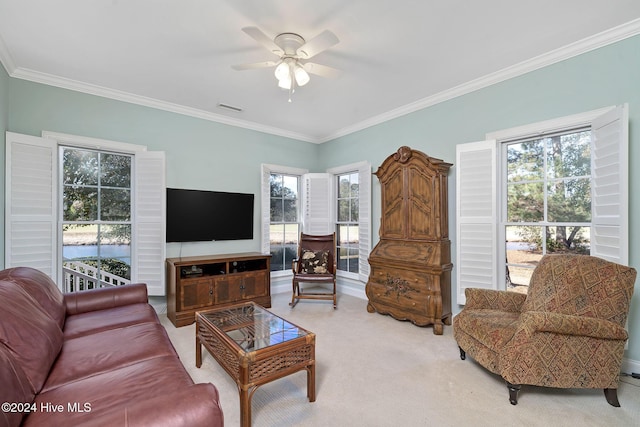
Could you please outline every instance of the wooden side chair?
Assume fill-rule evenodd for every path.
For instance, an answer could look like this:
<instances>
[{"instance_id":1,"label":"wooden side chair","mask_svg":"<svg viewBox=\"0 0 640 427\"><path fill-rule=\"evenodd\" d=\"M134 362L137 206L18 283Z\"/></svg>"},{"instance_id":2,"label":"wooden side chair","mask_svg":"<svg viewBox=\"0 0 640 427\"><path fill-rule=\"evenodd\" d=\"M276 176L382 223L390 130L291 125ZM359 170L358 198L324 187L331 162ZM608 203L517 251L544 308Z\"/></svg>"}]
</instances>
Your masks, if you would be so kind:
<instances>
[{"instance_id":1,"label":"wooden side chair","mask_svg":"<svg viewBox=\"0 0 640 427\"><path fill-rule=\"evenodd\" d=\"M298 257L292 261L293 279L292 283L293 291L292 299L289 305L293 307L302 299L332 300L334 310L337 306L336 281L336 240L335 233L324 235L312 235L301 233L299 242ZM331 291L317 291L318 285L329 284L333 287ZM310 292L304 292L301 282L310 285Z\"/></svg>"}]
</instances>

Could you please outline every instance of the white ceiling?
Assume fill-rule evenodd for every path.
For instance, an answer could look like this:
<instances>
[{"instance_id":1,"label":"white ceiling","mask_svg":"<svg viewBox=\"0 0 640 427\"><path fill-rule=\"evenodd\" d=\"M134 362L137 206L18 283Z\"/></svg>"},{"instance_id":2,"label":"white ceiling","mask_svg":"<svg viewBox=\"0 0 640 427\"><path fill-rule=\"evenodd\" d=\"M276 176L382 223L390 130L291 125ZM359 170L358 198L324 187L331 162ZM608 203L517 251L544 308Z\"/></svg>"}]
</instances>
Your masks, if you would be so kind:
<instances>
[{"instance_id":1,"label":"white ceiling","mask_svg":"<svg viewBox=\"0 0 640 427\"><path fill-rule=\"evenodd\" d=\"M322 142L607 44L640 33L640 0L480 0L56 0L0 0L0 59L10 76L91 93L311 142ZM283 32L294 32L309 40L328 28L341 40L336 46L315 56L311 61L343 70L341 76L333 80L312 75L310 83L294 92L292 104L287 102L288 92L278 88L272 69L234 71L231 65L278 59L240 29L255 25L271 37ZM217 107L221 103L241 108L239 113Z\"/></svg>"}]
</instances>

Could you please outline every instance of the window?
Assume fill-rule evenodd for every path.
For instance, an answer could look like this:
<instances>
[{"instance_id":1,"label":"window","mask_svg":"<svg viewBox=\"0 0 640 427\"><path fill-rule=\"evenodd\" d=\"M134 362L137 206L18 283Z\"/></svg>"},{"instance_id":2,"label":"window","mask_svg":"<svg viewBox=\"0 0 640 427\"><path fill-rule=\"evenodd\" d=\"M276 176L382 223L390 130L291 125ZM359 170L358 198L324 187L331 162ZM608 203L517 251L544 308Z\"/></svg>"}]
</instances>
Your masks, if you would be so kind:
<instances>
[{"instance_id":1,"label":"window","mask_svg":"<svg viewBox=\"0 0 640 427\"><path fill-rule=\"evenodd\" d=\"M70 292L108 286L114 286L130 283L131 275L132 209L132 155L99 151L61 146L61 190L62 200L61 207L62 263L65 291Z\"/></svg>"},{"instance_id":2,"label":"window","mask_svg":"<svg viewBox=\"0 0 640 427\"><path fill-rule=\"evenodd\" d=\"M506 191L500 196L506 208L504 226L506 262L506 289L526 292L533 270L543 255L547 253L567 253L590 254L591 194L591 134L590 127L549 135L502 143L502 169L505 173L503 187Z\"/></svg>"},{"instance_id":3,"label":"window","mask_svg":"<svg viewBox=\"0 0 640 427\"><path fill-rule=\"evenodd\" d=\"M290 269L292 262L297 256L297 249L300 230L300 215L299 208L300 180L299 176L274 173L270 173L269 183L270 189L270 217L269 244L271 256L271 271L281 271Z\"/></svg>"},{"instance_id":4,"label":"window","mask_svg":"<svg viewBox=\"0 0 640 427\"><path fill-rule=\"evenodd\" d=\"M330 169L325 173L308 173L304 169L262 164L262 253L272 253L272 277L291 274L291 260L297 256L297 245L300 232L311 234L324 234L336 232L338 243L341 253L338 261L339 267L338 274L344 277L366 283L369 272L368 259L370 248L370 206L371 166L367 161ZM344 186L343 191L337 186Z\"/></svg>"},{"instance_id":5,"label":"window","mask_svg":"<svg viewBox=\"0 0 640 427\"><path fill-rule=\"evenodd\" d=\"M337 268L342 271L354 273L359 273L359 179L357 171L348 173L336 175L337 190L336 217L337 263Z\"/></svg>"},{"instance_id":6,"label":"window","mask_svg":"<svg viewBox=\"0 0 640 427\"><path fill-rule=\"evenodd\" d=\"M371 213L371 164L365 161L333 168L327 170L334 188L332 199L332 221L335 229L338 249L337 253L338 275L342 277L366 283L368 279L369 271L368 259L371 248L370 217Z\"/></svg>"},{"instance_id":7,"label":"window","mask_svg":"<svg viewBox=\"0 0 640 427\"><path fill-rule=\"evenodd\" d=\"M275 165L263 164L261 168L262 177L261 200L262 226L261 249L263 253L272 253L271 266L272 276L286 275L290 273L292 260L297 256L297 248L299 236L301 229L301 176L308 171L302 169Z\"/></svg>"},{"instance_id":8,"label":"window","mask_svg":"<svg viewBox=\"0 0 640 427\"><path fill-rule=\"evenodd\" d=\"M64 284L62 267L64 253L63 242L70 241L72 231L85 231L85 237L90 235L95 251L100 251L103 259L94 261L104 270L105 260L114 258L130 263L119 270L122 278L129 274L131 281L146 283L149 295L165 295L164 269L165 251L165 158L163 152L148 152L143 146L43 131L43 138L7 132L6 145L7 150L6 163L5 267L27 266L39 269L60 284ZM104 251L119 243L123 245L122 251L113 257ZM59 152L59 146L74 148L67 152L67 172L64 171L64 155Z\"/></svg>"},{"instance_id":9,"label":"window","mask_svg":"<svg viewBox=\"0 0 640 427\"><path fill-rule=\"evenodd\" d=\"M589 254L622 264L628 264L628 106L621 105L488 134L488 141L456 145L456 232L457 236L456 255L457 303L465 304L465 288L506 289L508 284L527 285L536 262L545 252L564 251ZM517 259L516 251L528 256L528 259Z\"/></svg>"}]
</instances>

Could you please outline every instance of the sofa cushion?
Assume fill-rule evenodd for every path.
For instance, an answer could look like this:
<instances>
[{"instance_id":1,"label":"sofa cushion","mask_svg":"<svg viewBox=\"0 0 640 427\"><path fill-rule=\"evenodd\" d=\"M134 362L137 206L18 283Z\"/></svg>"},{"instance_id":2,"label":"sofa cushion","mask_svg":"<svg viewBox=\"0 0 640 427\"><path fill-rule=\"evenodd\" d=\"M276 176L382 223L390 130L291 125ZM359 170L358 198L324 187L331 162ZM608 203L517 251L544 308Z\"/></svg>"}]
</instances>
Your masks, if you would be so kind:
<instances>
[{"instance_id":1,"label":"sofa cushion","mask_svg":"<svg viewBox=\"0 0 640 427\"><path fill-rule=\"evenodd\" d=\"M66 340L41 392L45 392L65 384L103 373L153 358L168 356L177 356L165 330L159 323L144 323L116 329L108 330L97 333ZM127 343L135 343L135 345L127 345Z\"/></svg>"},{"instance_id":2,"label":"sofa cushion","mask_svg":"<svg viewBox=\"0 0 640 427\"><path fill-rule=\"evenodd\" d=\"M9 350L2 344L0 344L0 385L0 402L5 403L25 404L33 401L35 395L31 388L29 381L25 374ZM0 426L15 427L19 426L26 411L12 411L2 410L0 413Z\"/></svg>"},{"instance_id":3,"label":"sofa cushion","mask_svg":"<svg viewBox=\"0 0 640 427\"><path fill-rule=\"evenodd\" d=\"M63 413L40 412L29 414L23 423L24 427L49 425L72 426L102 426L125 425L126 410L136 407L155 396L170 395L191 386L193 382L176 356L172 355L147 360L102 373L49 390L38 395L35 401L38 405L45 402L54 405L62 405L65 409ZM88 405L90 412L80 412L66 411L69 402L76 403L81 407ZM163 425L162 420L156 420L155 425ZM180 410L179 406L175 408L176 412Z\"/></svg>"},{"instance_id":4,"label":"sofa cushion","mask_svg":"<svg viewBox=\"0 0 640 427\"><path fill-rule=\"evenodd\" d=\"M115 329L131 325L143 323L158 323L157 316L152 306L147 303L137 303L108 309L85 312L67 316L64 327L64 340L86 335L92 334L106 330Z\"/></svg>"},{"instance_id":5,"label":"sofa cushion","mask_svg":"<svg viewBox=\"0 0 640 427\"><path fill-rule=\"evenodd\" d=\"M10 281L15 283L24 289L42 308L51 318L55 320L60 328L64 327L65 313L64 298L57 286L46 274L36 269L25 267L16 267L0 271L0 280Z\"/></svg>"},{"instance_id":6,"label":"sofa cushion","mask_svg":"<svg viewBox=\"0 0 640 427\"><path fill-rule=\"evenodd\" d=\"M50 369L62 346L63 338L62 332L58 325L24 289L18 286L14 282L0 281L0 303L2 307L2 320L0 324L0 342L7 347L28 378L33 392L38 393L44 384Z\"/></svg>"}]
</instances>

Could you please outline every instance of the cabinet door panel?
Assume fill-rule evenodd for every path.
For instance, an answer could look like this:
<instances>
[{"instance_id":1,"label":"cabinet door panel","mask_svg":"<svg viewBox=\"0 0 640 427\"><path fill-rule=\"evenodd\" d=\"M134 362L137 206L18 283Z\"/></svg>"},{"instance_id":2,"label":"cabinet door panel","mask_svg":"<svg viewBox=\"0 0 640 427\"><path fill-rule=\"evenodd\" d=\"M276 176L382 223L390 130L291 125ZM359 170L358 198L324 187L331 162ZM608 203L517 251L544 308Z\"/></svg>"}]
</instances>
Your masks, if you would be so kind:
<instances>
[{"instance_id":1,"label":"cabinet door panel","mask_svg":"<svg viewBox=\"0 0 640 427\"><path fill-rule=\"evenodd\" d=\"M267 295L267 278L265 272L251 274L244 277L242 288L244 298L252 298Z\"/></svg>"},{"instance_id":2,"label":"cabinet door panel","mask_svg":"<svg viewBox=\"0 0 640 427\"><path fill-rule=\"evenodd\" d=\"M193 280L183 280L182 282L180 300L182 309L186 310L205 307L212 303L212 284L210 279L197 279Z\"/></svg>"},{"instance_id":3,"label":"cabinet door panel","mask_svg":"<svg viewBox=\"0 0 640 427\"><path fill-rule=\"evenodd\" d=\"M242 283L242 276L227 276L227 277L216 280L215 291L215 300L216 304L227 303L243 300L241 287Z\"/></svg>"}]
</instances>

